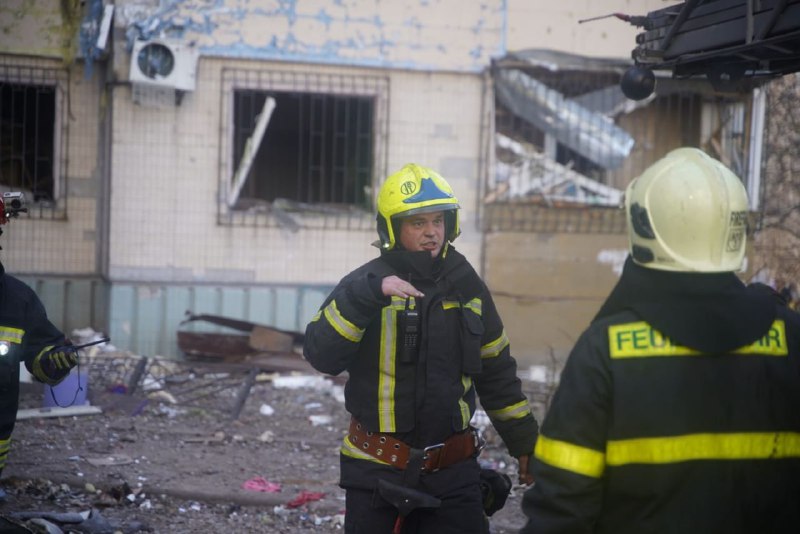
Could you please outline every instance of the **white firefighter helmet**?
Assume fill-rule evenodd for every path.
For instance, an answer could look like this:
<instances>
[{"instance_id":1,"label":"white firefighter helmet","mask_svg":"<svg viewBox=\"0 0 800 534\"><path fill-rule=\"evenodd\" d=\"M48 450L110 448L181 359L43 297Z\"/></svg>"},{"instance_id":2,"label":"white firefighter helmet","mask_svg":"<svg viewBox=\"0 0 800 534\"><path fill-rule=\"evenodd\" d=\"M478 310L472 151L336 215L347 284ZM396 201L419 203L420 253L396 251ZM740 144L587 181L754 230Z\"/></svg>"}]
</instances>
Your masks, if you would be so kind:
<instances>
[{"instance_id":1,"label":"white firefighter helmet","mask_svg":"<svg viewBox=\"0 0 800 534\"><path fill-rule=\"evenodd\" d=\"M670 152L629 184L625 197L630 253L635 262L645 267L661 270L691 272L727 272L741 269L745 252L748 211L747 195L740 179L720 162L696 148L680 148Z\"/></svg>"}]
</instances>

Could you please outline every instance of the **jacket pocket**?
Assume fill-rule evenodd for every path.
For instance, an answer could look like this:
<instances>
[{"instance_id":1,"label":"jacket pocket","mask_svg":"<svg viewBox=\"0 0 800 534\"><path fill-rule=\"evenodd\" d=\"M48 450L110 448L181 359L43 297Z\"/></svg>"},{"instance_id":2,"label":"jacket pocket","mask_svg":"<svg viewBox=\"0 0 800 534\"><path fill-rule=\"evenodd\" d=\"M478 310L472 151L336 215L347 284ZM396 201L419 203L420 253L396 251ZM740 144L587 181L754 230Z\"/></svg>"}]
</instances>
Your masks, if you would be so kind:
<instances>
[{"instance_id":1,"label":"jacket pocket","mask_svg":"<svg viewBox=\"0 0 800 534\"><path fill-rule=\"evenodd\" d=\"M469 375L476 375L480 373L482 369L481 356L481 344L484 332L484 326L479 315L467 308L461 308L461 315L462 330L461 334L462 356L462 373Z\"/></svg>"}]
</instances>

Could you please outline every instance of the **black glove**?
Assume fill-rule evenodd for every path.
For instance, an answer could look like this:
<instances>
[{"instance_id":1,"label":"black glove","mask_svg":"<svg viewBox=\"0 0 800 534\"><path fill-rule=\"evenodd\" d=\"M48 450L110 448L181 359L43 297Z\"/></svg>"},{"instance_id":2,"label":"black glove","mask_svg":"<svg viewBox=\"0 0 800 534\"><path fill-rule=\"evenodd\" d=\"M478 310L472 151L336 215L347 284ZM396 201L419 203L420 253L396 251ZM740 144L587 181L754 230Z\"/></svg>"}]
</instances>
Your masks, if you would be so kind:
<instances>
[{"instance_id":1,"label":"black glove","mask_svg":"<svg viewBox=\"0 0 800 534\"><path fill-rule=\"evenodd\" d=\"M45 348L34 360L33 373L38 379L47 384L54 385L58 383L69 374L70 370L78 364L78 355L77 350L71 344Z\"/></svg>"},{"instance_id":2,"label":"black glove","mask_svg":"<svg viewBox=\"0 0 800 534\"><path fill-rule=\"evenodd\" d=\"M480 472L480 487L482 494L484 511L488 517L503 507L512 488L512 483L509 476L491 469L482 468Z\"/></svg>"}]
</instances>

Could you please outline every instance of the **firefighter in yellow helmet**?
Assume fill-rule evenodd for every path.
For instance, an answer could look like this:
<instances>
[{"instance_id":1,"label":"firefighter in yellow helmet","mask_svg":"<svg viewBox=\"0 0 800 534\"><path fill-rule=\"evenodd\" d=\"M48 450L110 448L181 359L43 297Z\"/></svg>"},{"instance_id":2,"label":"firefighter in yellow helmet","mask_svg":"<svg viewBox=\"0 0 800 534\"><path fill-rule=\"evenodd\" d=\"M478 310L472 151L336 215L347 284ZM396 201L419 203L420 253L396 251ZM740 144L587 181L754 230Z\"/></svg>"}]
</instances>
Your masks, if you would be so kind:
<instances>
[{"instance_id":1,"label":"firefighter in yellow helmet","mask_svg":"<svg viewBox=\"0 0 800 534\"><path fill-rule=\"evenodd\" d=\"M529 520L522 533L782 533L797 532L800 518L800 317L761 288L745 286L734 273L742 267L746 244L747 198L742 182L722 164L696 148L680 148L669 153L632 182L625 192L630 254L616 286L570 354L536 444L533 471L537 484L523 496L523 510Z\"/></svg>"},{"instance_id":2,"label":"firefighter in yellow helmet","mask_svg":"<svg viewBox=\"0 0 800 534\"><path fill-rule=\"evenodd\" d=\"M481 469L476 459L483 442L470 424L478 398L512 455L520 459L520 480L530 482L527 466L537 435L537 424L522 392L506 334L489 291L467 260L451 244L459 234L458 202L448 182L432 169L411 163L386 179L378 195L377 228L381 255L342 278L306 329L304 356L319 371L334 375L348 371L344 402L353 419L341 447L341 486L346 489L345 533L488 533L486 516L501 507L512 484L506 475Z\"/></svg>"}]
</instances>

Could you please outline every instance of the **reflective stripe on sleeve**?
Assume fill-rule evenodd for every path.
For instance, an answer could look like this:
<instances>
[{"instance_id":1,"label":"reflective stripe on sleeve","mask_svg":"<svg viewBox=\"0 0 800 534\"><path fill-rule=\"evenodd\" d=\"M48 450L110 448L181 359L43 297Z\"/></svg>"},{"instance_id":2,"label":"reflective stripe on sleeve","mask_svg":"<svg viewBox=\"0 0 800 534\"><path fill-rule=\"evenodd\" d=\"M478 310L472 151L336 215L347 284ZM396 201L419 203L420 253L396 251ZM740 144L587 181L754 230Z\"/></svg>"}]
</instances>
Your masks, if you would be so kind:
<instances>
[{"instance_id":1,"label":"reflective stripe on sleeve","mask_svg":"<svg viewBox=\"0 0 800 534\"><path fill-rule=\"evenodd\" d=\"M790 432L755 432L751 433L705 433L676 436L608 441L606 455L608 466L618 466L630 464L665 464L696 460L737 460L793 458L800 457L800 433Z\"/></svg>"},{"instance_id":2,"label":"reflective stripe on sleeve","mask_svg":"<svg viewBox=\"0 0 800 534\"><path fill-rule=\"evenodd\" d=\"M509 345L509 340L504 329L499 337L481 347L481 358L483 359L497 357L502 351L505 348Z\"/></svg>"},{"instance_id":3,"label":"reflective stripe on sleeve","mask_svg":"<svg viewBox=\"0 0 800 534\"><path fill-rule=\"evenodd\" d=\"M601 477L605 467L605 454L600 451L563 441L552 439L540 434L537 440L534 453L536 458L549 465L579 474L595 478Z\"/></svg>"},{"instance_id":4,"label":"reflective stripe on sleeve","mask_svg":"<svg viewBox=\"0 0 800 534\"><path fill-rule=\"evenodd\" d=\"M21 329L17 328L0 326L0 341L4 341L10 343L21 344L25 331Z\"/></svg>"},{"instance_id":5,"label":"reflective stripe on sleeve","mask_svg":"<svg viewBox=\"0 0 800 534\"><path fill-rule=\"evenodd\" d=\"M486 410L487 414L491 417L500 421L505 421L522 418L531 413L529 404L527 400L524 400L501 409L493 410Z\"/></svg>"},{"instance_id":6,"label":"reflective stripe on sleeve","mask_svg":"<svg viewBox=\"0 0 800 534\"><path fill-rule=\"evenodd\" d=\"M343 317L339 311L334 299L324 310L324 315L328 322L341 336L350 341L356 343L360 342L366 329L359 328L355 325Z\"/></svg>"}]
</instances>

